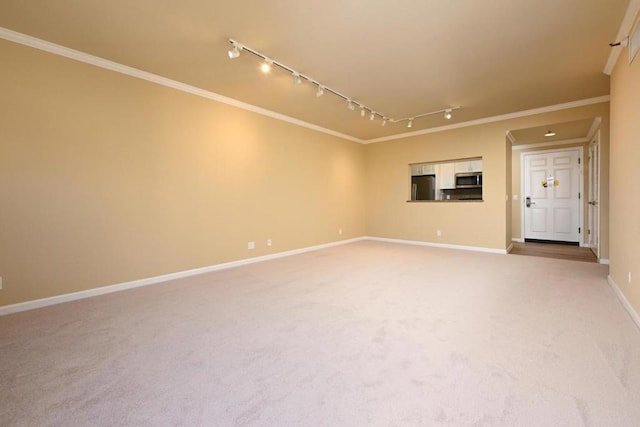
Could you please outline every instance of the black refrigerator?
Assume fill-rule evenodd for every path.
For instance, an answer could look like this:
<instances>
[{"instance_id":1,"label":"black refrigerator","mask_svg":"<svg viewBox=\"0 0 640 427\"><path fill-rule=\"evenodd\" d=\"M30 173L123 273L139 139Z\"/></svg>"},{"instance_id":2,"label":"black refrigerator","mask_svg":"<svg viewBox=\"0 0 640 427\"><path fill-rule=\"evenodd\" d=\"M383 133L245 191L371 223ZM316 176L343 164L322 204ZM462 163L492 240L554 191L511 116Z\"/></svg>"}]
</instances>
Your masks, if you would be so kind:
<instances>
[{"instance_id":1,"label":"black refrigerator","mask_svg":"<svg viewBox=\"0 0 640 427\"><path fill-rule=\"evenodd\" d=\"M435 175L423 175L419 176L411 176L411 200L436 200L435 195Z\"/></svg>"}]
</instances>

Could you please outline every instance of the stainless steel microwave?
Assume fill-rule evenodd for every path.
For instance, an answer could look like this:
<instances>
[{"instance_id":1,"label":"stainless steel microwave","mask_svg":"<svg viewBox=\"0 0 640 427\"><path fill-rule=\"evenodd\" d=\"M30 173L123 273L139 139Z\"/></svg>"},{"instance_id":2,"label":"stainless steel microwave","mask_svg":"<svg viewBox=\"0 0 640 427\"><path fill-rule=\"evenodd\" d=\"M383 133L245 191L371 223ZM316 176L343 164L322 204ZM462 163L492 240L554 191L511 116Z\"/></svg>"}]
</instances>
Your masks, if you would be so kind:
<instances>
[{"instance_id":1,"label":"stainless steel microwave","mask_svg":"<svg viewBox=\"0 0 640 427\"><path fill-rule=\"evenodd\" d=\"M455 188L481 188L483 184L482 172L468 172L464 173L459 173L455 174Z\"/></svg>"}]
</instances>

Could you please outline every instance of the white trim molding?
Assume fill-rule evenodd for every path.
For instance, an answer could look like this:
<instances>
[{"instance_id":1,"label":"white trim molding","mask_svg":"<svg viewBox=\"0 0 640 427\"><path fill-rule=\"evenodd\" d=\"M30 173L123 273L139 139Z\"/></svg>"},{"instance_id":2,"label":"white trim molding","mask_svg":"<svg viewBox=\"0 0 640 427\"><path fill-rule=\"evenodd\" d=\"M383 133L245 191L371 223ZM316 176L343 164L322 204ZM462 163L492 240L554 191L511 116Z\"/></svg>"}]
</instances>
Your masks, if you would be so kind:
<instances>
[{"instance_id":1,"label":"white trim molding","mask_svg":"<svg viewBox=\"0 0 640 427\"><path fill-rule=\"evenodd\" d=\"M605 95L597 97L554 105L516 112L474 120L443 126L405 133L384 137L367 140L363 142L366 144L389 141L393 140L434 133L455 129L480 125L541 114L602 103L610 102L610 95Z\"/></svg>"},{"instance_id":2,"label":"white trim molding","mask_svg":"<svg viewBox=\"0 0 640 427\"><path fill-rule=\"evenodd\" d=\"M365 144L388 141L484 124L573 108L611 101L609 95L602 96L500 115L412 132L365 140L307 122L200 88L89 54L8 29L0 27L0 38L74 60L126 75L144 80L194 95L242 109L282 121L354 142Z\"/></svg>"},{"instance_id":3,"label":"white trim molding","mask_svg":"<svg viewBox=\"0 0 640 427\"><path fill-rule=\"evenodd\" d=\"M610 263L609 259L602 258L598 260L598 263L604 265L609 265Z\"/></svg>"},{"instance_id":4,"label":"white trim molding","mask_svg":"<svg viewBox=\"0 0 640 427\"><path fill-rule=\"evenodd\" d=\"M507 248L506 251L507 254L509 254L512 250L514 246L512 242Z\"/></svg>"},{"instance_id":5,"label":"white trim molding","mask_svg":"<svg viewBox=\"0 0 640 427\"><path fill-rule=\"evenodd\" d=\"M640 12L640 0L630 0L624 17L617 34L616 40L610 41L614 43L621 41L629 36L639 12ZM607 62L604 68L603 72L610 76L624 47L621 46L611 47L611 51Z\"/></svg>"},{"instance_id":6,"label":"white trim molding","mask_svg":"<svg viewBox=\"0 0 640 427\"><path fill-rule=\"evenodd\" d=\"M377 237L368 236L363 239L367 240L411 245L423 246L440 248L472 251L499 254L507 254L507 249L498 249L482 247L448 244L444 244L425 241L419 241L398 239Z\"/></svg>"},{"instance_id":7,"label":"white trim molding","mask_svg":"<svg viewBox=\"0 0 640 427\"><path fill-rule=\"evenodd\" d=\"M44 298L0 307L0 316L16 313L97 296L156 284L202 274L276 259L367 240L454 249L502 254L506 254L507 250L468 246L441 244L426 242L370 237L365 236L302 248L268 255L250 258L188 270L110 285L97 288Z\"/></svg>"},{"instance_id":8,"label":"white trim molding","mask_svg":"<svg viewBox=\"0 0 640 427\"><path fill-rule=\"evenodd\" d=\"M232 106L285 122L358 143L364 143L361 139L310 123L279 113L206 90L174 80L99 57L7 29L0 26L0 38L81 62L150 82Z\"/></svg>"},{"instance_id":9,"label":"white trim molding","mask_svg":"<svg viewBox=\"0 0 640 427\"><path fill-rule=\"evenodd\" d=\"M593 139L596 133L600 128L602 120L602 117L598 116L599 117L595 117L591 127L587 135L587 140L590 141Z\"/></svg>"},{"instance_id":10,"label":"white trim molding","mask_svg":"<svg viewBox=\"0 0 640 427\"><path fill-rule=\"evenodd\" d=\"M577 144L581 144L586 143L590 140L586 138L575 138L573 139L544 142L528 144L516 145L512 145L512 150L520 150L532 148L547 147L560 146L564 145Z\"/></svg>"},{"instance_id":11,"label":"white trim molding","mask_svg":"<svg viewBox=\"0 0 640 427\"><path fill-rule=\"evenodd\" d=\"M219 264L198 268L142 279L76 292L45 298L0 307L0 316L44 307L87 298L140 287L152 285L192 276L246 265L300 254L361 241L366 238L360 237L318 245L262 256L250 258Z\"/></svg>"},{"instance_id":12,"label":"white trim molding","mask_svg":"<svg viewBox=\"0 0 640 427\"><path fill-rule=\"evenodd\" d=\"M512 242L520 243L524 243L524 239L522 238L512 238Z\"/></svg>"},{"instance_id":13,"label":"white trim molding","mask_svg":"<svg viewBox=\"0 0 640 427\"><path fill-rule=\"evenodd\" d=\"M617 284L609 274L607 280L616 295L618 299L638 328L640 329L640 316L635 310Z\"/></svg>"}]
</instances>

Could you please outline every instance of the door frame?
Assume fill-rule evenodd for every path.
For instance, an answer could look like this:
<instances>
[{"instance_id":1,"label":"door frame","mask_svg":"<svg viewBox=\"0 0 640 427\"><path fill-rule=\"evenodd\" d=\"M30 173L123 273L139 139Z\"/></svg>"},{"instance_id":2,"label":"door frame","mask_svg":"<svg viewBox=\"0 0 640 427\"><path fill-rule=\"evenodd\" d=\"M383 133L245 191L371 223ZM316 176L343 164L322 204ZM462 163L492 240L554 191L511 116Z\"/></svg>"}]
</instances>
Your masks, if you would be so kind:
<instances>
[{"instance_id":1,"label":"door frame","mask_svg":"<svg viewBox=\"0 0 640 427\"><path fill-rule=\"evenodd\" d=\"M521 221L521 238L523 243L525 240L525 208L524 204L526 200L524 193L525 185L525 164L524 159L526 155L545 154L570 151L577 151L580 159L579 168L579 183L580 193L578 215L578 221L581 230L579 243L581 248L589 245L585 238L585 226L584 222L585 210L585 206L584 167L584 152L585 148L583 144L582 146L577 146L565 148L557 148L553 149L528 151L520 153L520 196L521 207L520 211Z\"/></svg>"},{"instance_id":2,"label":"door frame","mask_svg":"<svg viewBox=\"0 0 640 427\"><path fill-rule=\"evenodd\" d=\"M591 167L593 166L598 172L597 176L598 180L593 189L595 193L594 195L588 194L588 196L594 196L598 204L595 207L591 208L587 205L587 226L590 232L590 227L592 226L592 222L596 222L596 248L592 247L590 239L587 237L587 244L595 254L599 262L600 259L601 251L601 207L600 203L601 189L601 177L602 173L601 162L601 140L600 129L598 129L590 141L588 147L588 153L590 157L592 147L597 147L597 164L592 164L591 159L589 159L588 167L589 179L589 184L588 193L592 190L593 177ZM596 221L591 218L591 209L597 209Z\"/></svg>"}]
</instances>

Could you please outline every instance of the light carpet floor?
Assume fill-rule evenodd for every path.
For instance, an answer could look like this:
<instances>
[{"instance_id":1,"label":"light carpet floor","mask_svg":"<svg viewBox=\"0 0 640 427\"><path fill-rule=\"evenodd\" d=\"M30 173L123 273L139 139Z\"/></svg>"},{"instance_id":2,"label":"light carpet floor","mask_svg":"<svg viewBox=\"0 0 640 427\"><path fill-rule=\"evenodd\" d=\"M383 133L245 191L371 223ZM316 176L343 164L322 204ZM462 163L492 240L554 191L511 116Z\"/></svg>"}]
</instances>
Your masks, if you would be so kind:
<instances>
[{"instance_id":1,"label":"light carpet floor","mask_svg":"<svg viewBox=\"0 0 640 427\"><path fill-rule=\"evenodd\" d=\"M532 257L509 256L366 241L41 309L0 317L0 426L125 426L201 425L216 426L640 426L640 334L606 282L607 266Z\"/></svg>"}]
</instances>

